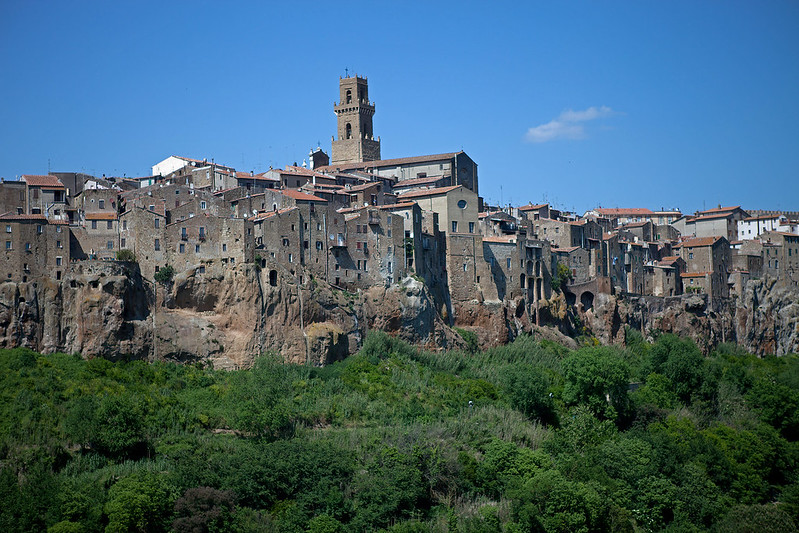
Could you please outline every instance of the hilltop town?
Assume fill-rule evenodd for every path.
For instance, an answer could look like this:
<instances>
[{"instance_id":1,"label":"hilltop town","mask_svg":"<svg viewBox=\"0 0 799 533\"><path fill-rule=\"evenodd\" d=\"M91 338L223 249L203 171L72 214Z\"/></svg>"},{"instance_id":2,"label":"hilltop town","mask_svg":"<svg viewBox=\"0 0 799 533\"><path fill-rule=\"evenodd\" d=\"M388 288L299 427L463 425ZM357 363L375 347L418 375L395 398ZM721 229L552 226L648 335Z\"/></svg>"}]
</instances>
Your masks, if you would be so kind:
<instances>
[{"instance_id":1,"label":"hilltop town","mask_svg":"<svg viewBox=\"0 0 799 533\"><path fill-rule=\"evenodd\" d=\"M102 271L113 263L135 264L152 300L163 285L160 308L180 307L178 292L169 293L172 280L222 276L237 268L254 268L266 288L290 284L307 291L321 283L340 293L356 295L378 288L388 290L412 285L431 301L434 316L446 326L469 327L482 320L474 305L487 305L488 314L500 310L516 323L539 328L567 315L583 316L607 298L659 297L668 302L687 295L702 297L703 309L718 310L745 293L749 281L760 280L788 291L799 290L799 213L757 210L738 205L685 214L676 209L594 208L582 214L561 211L547 204L512 206L490 205L480 196L477 165L464 151L381 160L381 140L373 132L374 105L369 99L367 78L341 78L339 100L334 109L338 121L330 156L320 148L310 151L307 161L258 173L241 171L214 161L173 155L153 165L151 175L143 177L100 177L72 172L53 172L0 183L0 223L4 228L0 282L17 288L5 294L6 310L0 316L3 346L26 345L21 323L27 284L60 283L64 290L83 288L76 276ZM314 319L300 308L298 326L305 330ZM69 334L63 326L51 346L60 348ZM152 303L148 300L138 319L145 321ZM194 307L207 313L214 303Z\"/></svg>"}]
</instances>

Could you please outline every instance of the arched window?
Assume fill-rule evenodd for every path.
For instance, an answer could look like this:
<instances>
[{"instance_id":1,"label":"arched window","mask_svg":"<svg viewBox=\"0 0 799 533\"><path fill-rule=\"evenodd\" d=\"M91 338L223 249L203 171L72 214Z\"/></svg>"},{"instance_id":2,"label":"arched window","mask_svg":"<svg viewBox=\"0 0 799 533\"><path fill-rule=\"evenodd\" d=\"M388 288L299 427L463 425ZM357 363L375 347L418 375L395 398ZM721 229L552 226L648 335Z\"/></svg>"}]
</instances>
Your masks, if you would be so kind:
<instances>
[{"instance_id":1,"label":"arched window","mask_svg":"<svg viewBox=\"0 0 799 533\"><path fill-rule=\"evenodd\" d=\"M345 138L347 139L351 139L352 135L352 127L350 123L347 123L346 126L346 134Z\"/></svg>"},{"instance_id":2,"label":"arched window","mask_svg":"<svg viewBox=\"0 0 799 533\"><path fill-rule=\"evenodd\" d=\"M347 89L346 94L346 103L348 104L352 103L352 91L349 89Z\"/></svg>"}]
</instances>

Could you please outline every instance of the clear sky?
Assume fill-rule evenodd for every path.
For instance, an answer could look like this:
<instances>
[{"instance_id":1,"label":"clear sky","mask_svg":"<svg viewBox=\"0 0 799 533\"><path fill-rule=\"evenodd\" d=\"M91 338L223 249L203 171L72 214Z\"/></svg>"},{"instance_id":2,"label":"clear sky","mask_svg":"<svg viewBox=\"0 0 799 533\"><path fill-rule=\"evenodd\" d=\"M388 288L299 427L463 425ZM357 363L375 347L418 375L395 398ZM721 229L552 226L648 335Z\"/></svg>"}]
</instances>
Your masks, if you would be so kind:
<instances>
[{"instance_id":1,"label":"clear sky","mask_svg":"<svg viewBox=\"0 0 799 533\"><path fill-rule=\"evenodd\" d=\"M454 2L198 2L0 0L0 176L8 178L51 171L83 171L97 175L148 175L152 165L170 155L206 158L244 170L260 171L302 161L317 143L330 154L339 77L347 72L368 76L371 99L377 104L373 131L382 138L382 157L389 158L464 150L479 164L480 194L490 201L518 204L544 201L581 212L592 207L680 207L685 213L719 204L799 211L799 5L798 1Z\"/></svg>"}]
</instances>

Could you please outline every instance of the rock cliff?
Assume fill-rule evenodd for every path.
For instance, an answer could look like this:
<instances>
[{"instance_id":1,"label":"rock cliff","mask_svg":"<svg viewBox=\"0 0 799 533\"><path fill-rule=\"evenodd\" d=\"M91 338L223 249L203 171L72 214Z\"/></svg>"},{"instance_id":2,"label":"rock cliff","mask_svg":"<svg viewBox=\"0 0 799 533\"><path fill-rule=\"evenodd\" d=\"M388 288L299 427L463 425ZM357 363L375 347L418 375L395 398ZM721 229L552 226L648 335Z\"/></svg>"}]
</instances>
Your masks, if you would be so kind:
<instances>
[{"instance_id":1,"label":"rock cliff","mask_svg":"<svg viewBox=\"0 0 799 533\"><path fill-rule=\"evenodd\" d=\"M463 340L449 326L424 284L411 277L390 288L376 286L353 294L316 280L245 264L229 267L201 265L177 275L167 286L143 279L135 263L89 261L73 264L61 281L41 279L31 283L0 283L0 348L24 346L43 352L61 351L95 357L207 362L218 368L249 368L257 355L270 350L281 354L286 361L324 365L356 352L368 331L376 328L428 349L463 347ZM692 337L705 352L722 342L737 342L755 354L799 352L799 296L769 282L751 281L738 298L709 302L704 296L621 298L598 294L591 310L575 312L559 295L540 305L537 325L521 301L485 301L481 299L452 302L453 326L471 330L483 347L505 344L523 332L574 346L577 335L594 335L602 344L624 343L626 325L641 330L648 338L661 331Z\"/></svg>"}]
</instances>

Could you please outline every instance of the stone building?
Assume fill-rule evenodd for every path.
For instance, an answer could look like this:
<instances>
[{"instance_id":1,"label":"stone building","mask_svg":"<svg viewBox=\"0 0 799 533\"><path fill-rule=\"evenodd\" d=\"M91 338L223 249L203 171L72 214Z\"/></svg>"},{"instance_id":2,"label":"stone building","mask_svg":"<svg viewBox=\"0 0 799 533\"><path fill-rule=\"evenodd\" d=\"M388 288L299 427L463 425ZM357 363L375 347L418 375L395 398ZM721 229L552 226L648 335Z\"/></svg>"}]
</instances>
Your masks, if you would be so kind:
<instances>
[{"instance_id":1,"label":"stone building","mask_svg":"<svg viewBox=\"0 0 799 533\"><path fill-rule=\"evenodd\" d=\"M328 167L318 169L333 172L362 170L396 182L401 186L401 182L405 180L424 178L431 176L443 176L444 183L448 183L452 186L460 185L479 194L478 185L477 165L464 151L448 153L355 163L333 163Z\"/></svg>"},{"instance_id":2,"label":"stone building","mask_svg":"<svg viewBox=\"0 0 799 533\"><path fill-rule=\"evenodd\" d=\"M643 266L644 272L644 294L663 297L671 297L681 294L681 284L680 271L674 264L660 263L648 263Z\"/></svg>"},{"instance_id":3,"label":"stone building","mask_svg":"<svg viewBox=\"0 0 799 533\"><path fill-rule=\"evenodd\" d=\"M480 233L487 237L491 236L495 237L516 236L520 228L517 219L511 215L502 211L495 211L493 212L484 212L478 214L479 226Z\"/></svg>"},{"instance_id":4,"label":"stone building","mask_svg":"<svg viewBox=\"0 0 799 533\"><path fill-rule=\"evenodd\" d=\"M0 184L0 215L5 214L15 214L19 215L26 214L27 207L26 200L27 189L24 181L7 181L3 180Z\"/></svg>"},{"instance_id":5,"label":"stone building","mask_svg":"<svg viewBox=\"0 0 799 533\"><path fill-rule=\"evenodd\" d=\"M727 297L729 293L727 280L732 268L732 261L729 243L725 237L705 237L685 240L674 249L679 251L680 257L685 261L687 273L709 273L709 288L706 292L714 298L721 297ZM700 279L695 277L687 279Z\"/></svg>"},{"instance_id":6,"label":"stone building","mask_svg":"<svg viewBox=\"0 0 799 533\"><path fill-rule=\"evenodd\" d=\"M168 264L165 231L167 218L163 212L158 212L139 206L133 206L119 216L120 232L120 248L129 250L133 252L140 267L140 271L145 278L152 279L157 270Z\"/></svg>"},{"instance_id":7,"label":"stone building","mask_svg":"<svg viewBox=\"0 0 799 533\"><path fill-rule=\"evenodd\" d=\"M579 284L587 282L594 277L593 270L589 264L589 254L588 250L575 246L560 248L554 246L551 248L552 262L552 271L557 273L557 264L559 263L564 265L568 268L571 275L571 283Z\"/></svg>"},{"instance_id":8,"label":"stone building","mask_svg":"<svg viewBox=\"0 0 799 533\"><path fill-rule=\"evenodd\" d=\"M448 187L413 191L399 195L398 199L402 202L411 201L417 202L423 210L436 212L439 216L439 222L442 226L442 231L449 235L461 233L476 234L478 229L478 201L477 194L465 187L459 185Z\"/></svg>"},{"instance_id":9,"label":"stone building","mask_svg":"<svg viewBox=\"0 0 799 533\"><path fill-rule=\"evenodd\" d=\"M60 280L66 267L70 261L70 227L63 221L52 219L48 220L43 214L0 214L0 226L3 232L2 245L0 249L0 282L10 281L19 283L31 281L42 277Z\"/></svg>"},{"instance_id":10,"label":"stone building","mask_svg":"<svg viewBox=\"0 0 799 533\"><path fill-rule=\"evenodd\" d=\"M46 218L65 221L69 220L66 213L67 204L66 189L62 182L55 176L49 175L23 175L22 180L26 185L26 214L43 214Z\"/></svg>"},{"instance_id":11,"label":"stone building","mask_svg":"<svg viewBox=\"0 0 799 533\"><path fill-rule=\"evenodd\" d=\"M172 266L177 272L213 261L231 265L254 261L254 243L253 224L250 220L237 218L221 217L204 214L167 224L165 229L166 263Z\"/></svg>"},{"instance_id":12,"label":"stone building","mask_svg":"<svg viewBox=\"0 0 799 533\"><path fill-rule=\"evenodd\" d=\"M771 272L775 273L780 283L785 286L795 288L799 285L799 236L791 233L770 231L763 233L762 238L772 246L768 247L768 255L765 259Z\"/></svg>"}]
</instances>

